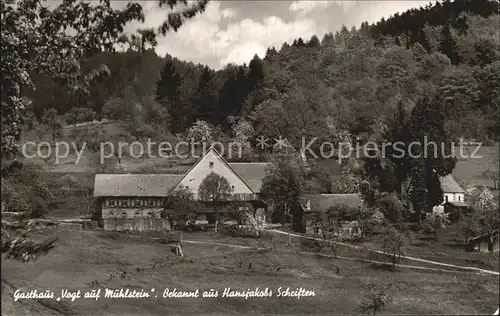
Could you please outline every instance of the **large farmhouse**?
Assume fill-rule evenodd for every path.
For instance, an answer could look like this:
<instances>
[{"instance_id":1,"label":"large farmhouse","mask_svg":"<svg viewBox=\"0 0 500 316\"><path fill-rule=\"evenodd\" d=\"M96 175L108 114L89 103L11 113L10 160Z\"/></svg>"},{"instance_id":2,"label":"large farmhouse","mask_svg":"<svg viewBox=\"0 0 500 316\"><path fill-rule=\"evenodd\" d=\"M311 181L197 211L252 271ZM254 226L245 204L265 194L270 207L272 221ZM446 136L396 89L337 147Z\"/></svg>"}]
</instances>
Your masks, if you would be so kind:
<instances>
[{"instance_id":1,"label":"large farmhouse","mask_svg":"<svg viewBox=\"0 0 500 316\"><path fill-rule=\"evenodd\" d=\"M160 231L171 230L167 209L166 216L162 216L163 206L170 193L177 189L184 188L191 191L195 200L202 202L198 196L198 192L200 185L207 175L213 172L225 178L229 183L232 189L232 195L231 200L238 203L238 207L250 211L265 221L265 213L266 205L259 197L262 181L265 175L267 163L228 163L215 149L210 148L196 164L184 175L170 174L99 174L95 175L94 196L99 200L99 206L105 230ZM210 223L215 221L211 209L207 208L199 213L200 219L206 220Z\"/></svg>"},{"instance_id":2,"label":"large farmhouse","mask_svg":"<svg viewBox=\"0 0 500 316\"><path fill-rule=\"evenodd\" d=\"M162 174L96 174L94 185L94 195L98 200L105 231L106 230L152 231L170 230L170 222L161 218L165 198L168 194L179 182L182 178L182 175Z\"/></svg>"}]
</instances>

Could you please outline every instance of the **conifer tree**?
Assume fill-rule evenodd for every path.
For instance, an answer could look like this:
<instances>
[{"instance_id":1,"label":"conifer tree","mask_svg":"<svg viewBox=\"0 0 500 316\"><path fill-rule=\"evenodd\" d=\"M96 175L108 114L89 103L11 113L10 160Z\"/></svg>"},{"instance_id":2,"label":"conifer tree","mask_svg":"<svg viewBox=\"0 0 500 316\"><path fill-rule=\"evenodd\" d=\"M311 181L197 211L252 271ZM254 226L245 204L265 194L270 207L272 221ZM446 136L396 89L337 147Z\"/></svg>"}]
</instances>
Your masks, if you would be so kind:
<instances>
[{"instance_id":1,"label":"conifer tree","mask_svg":"<svg viewBox=\"0 0 500 316\"><path fill-rule=\"evenodd\" d=\"M187 116L181 100L181 93L182 79L171 58L168 57L160 73L160 77L157 82L156 93L156 101L166 109L171 118L171 123L170 130L174 133L182 132L187 126Z\"/></svg>"},{"instance_id":2,"label":"conifer tree","mask_svg":"<svg viewBox=\"0 0 500 316\"><path fill-rule=\"evenodd\" d=\"M239 66L231 70L232 73L225 82L219 95L219 104L216 111L214 121L214 125L222 124L227 131L230 127L230 123L226 120L229 116L240 116L242 106L248 94L247 67L245 66Z\"/></svg>"},{"instance_id":3,"label":"conifer tree","mask_svg":"<svg viewBox=\"0 0 500 316\"><path fill-rule=\"evenodd\" d=\"M334 36L332 32L328 32L330 33L325 34L322 39L321 42L321 46L329 46L333 44L334 42Z\"/></svg>"},{"instance_id":4,"label":"conifer tree","mask_svg":"<svg viewBox=\"0 0 500 316\"><path fill-rule=\"evenodd\" d=\"M440 205L443 200L443 193L440 183L439 178L450 174L455 167L456 159L451 157L451 142L447 133L444 128L445 122L445 118L443 108L436 98L432 98L428 96L424 96L417 104L413 110L409 121L406 128L407 132L405 136L410 139L405 140L407 145L414 141L419 143L418 149L413 148L412 152L407 151L406 155L412 159L406 159L406 163L409 163L411 167L408 176L411 180L412 189L412 202L417 213L417 220L420 225L420 212L430 212L434 206Z\"/></svg>"},{"instance_id":5,"label":"conifer tree","mask_svg":"<svg viewBox=\"0 0 500 316\"><path fill-rule=\"evenodd\" d=\"M258 89L262 87L264 78L264 65L262 61L259 57L258 55L254 55L253 59L250 61L249 66L248 81L248 85L250 90L249 93L256 89Z\"/></svg>"},{"instance_id":6,"label":"conifer tree","mask_svg":"<svg viewBox=\"0 0 500 316\"><path fill-rule=\"evenodd\" d=\"M448 56L452 64L454 65L458 64L459 60L459 59L456 42L452 35L451 30L451 26L448 24L443 27L441 34L441 38L439 50L444 54Z\"/></svg>"},{"instance_id":7,"label":"conifer tree","mask_svg":"<svg viewBox=\"0 0 500 316\"><path fill-rule=\"evenodd\" d=\"M267 49L266 54L264 60L270 62L274 61L275 59L278 55L278 53L275 47L271 47Z\"/></svg>"},{"instance_id":8,"label":"conifer tree","mask_svg":"<svg viewBox=\"0 0 500 316\"><path fill-rule=\"evenodd\" d=\"M320 42L317 36L315 35L313 35L310 40L307 44L308 47L312 48L316 48L320 46Z\"/></svg>"},{"instance_id":9,"label":"conifer tree","mask_svg":"<svg viewBox=\"0 0 500 316\"><path fill-rule=\"evenodd\" d=\"M214 84L213 74L213 70L206 66L203 69L201 77L194 98L194 102L193 106L197 109L196 112L196 117L197 119L209 122L214 123L214 112L217 105L218 100L218 96L216 88Z\"/></svg>"},{"instance_id":10,"label":"conifer tree","mask_svg":"<svg viewBox=\"0 0 500 316\"><path fill-rule=\"evenodd\" d=\"M427 52L429 52L431 48L431 46L428 38L423 28L419 30L418 35L418 41L422 46L425 50Z\"/></svg>"}]
</instances>

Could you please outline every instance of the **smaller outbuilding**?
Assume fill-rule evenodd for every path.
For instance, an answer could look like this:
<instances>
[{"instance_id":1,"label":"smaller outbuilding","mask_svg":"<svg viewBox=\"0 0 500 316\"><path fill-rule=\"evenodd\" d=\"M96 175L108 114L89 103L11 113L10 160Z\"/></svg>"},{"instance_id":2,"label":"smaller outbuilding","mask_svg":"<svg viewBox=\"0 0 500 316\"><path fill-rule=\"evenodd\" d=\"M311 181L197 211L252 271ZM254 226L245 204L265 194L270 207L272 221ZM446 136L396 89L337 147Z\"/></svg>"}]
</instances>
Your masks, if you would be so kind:
<instances>
[{"instance_id":1,"label":"smaller outbuilding","mask_svg":"<svg viewBox=\"0 0 500 316\"><path fill-rule=\"evenodd\" d=\"M473 237L468 240L467 249L468 252L492 252L499 251L499 233L497 229L496 231L489 233L484 234L474 237Z\"/></svg>"},{"instance_id":2,"label":"smaller outbuilding","mask_svg":"<svg viewBox=\"0 0 500 316\"><path fill-rule=\"evenodd\" d=\"M303 196L301 208L303 211L302 221L305 228L305 232L314 234L318 229L314 224L314 220L317 216L317 213L326 213L331 207L338 206L343 206L347 208L360 208L363 204L363 200L359 194L311 194ZM352 237L359 234L360 231L358 222L354 220L348 221L341 221L338 234L344 237Z\"/></svg>"}]
</instances>

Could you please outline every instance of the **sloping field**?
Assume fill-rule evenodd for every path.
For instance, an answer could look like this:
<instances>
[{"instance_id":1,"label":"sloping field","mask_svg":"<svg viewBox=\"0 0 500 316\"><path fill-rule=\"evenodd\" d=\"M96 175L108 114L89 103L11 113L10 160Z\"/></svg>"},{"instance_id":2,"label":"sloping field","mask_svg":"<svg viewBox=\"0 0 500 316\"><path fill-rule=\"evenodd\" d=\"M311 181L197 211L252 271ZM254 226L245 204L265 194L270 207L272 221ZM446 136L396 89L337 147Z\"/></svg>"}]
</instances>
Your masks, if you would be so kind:
<instances>
[{"instance_id":1,"label":"sloping field","mask_svg":"<svg viewBox=\"0 0 500 316\"><path fill-rule=\"evenodd\" d=\"M55 249L37 262L23 264L6 260L2 261L2 273L15 286L27 290L35 288L52 290L58 294L61 289L78 290L89 290L93 288L126 288L149 291L159 297L136 299L78 299L71 303L64 299L59 303L79 315L149 315L182 314L186 315L256 314L350 314L359 312L359 306L365 292L367 281L391 282L394 286L390 293L392 297L385 314L491 314L498 306L498 277L469 274L442 273L407 269L392 272L363 263L310 256L289 252L242 250L216 245L184 243L185 258L174 257L168 245L145 238L133 238L122 235L97 232L80 232L58 231L60 241ZM219 298L162 298L162 293L165 288L185 291L198 289L203 292L212 289L219 291ZM273 290L274 296L266 298L222 298L222 291L227 287L239 291L256 288ZM276 297L278 287L295 289L301 287L315 292L316 296L297 298ZM247 240L251 243L270 246L270 242L265 240ZM154 261L158 263L153 270Z\"/></svg>"},{"instance_id":2,"label":"sloping field","mask_svg":"<svg viewBox=\"0 0 500 316\"><path fill-rule=\"evenodd\" d=\"M476 146L471 146L463 147L462 152L464 152L466 157L459 158L455 168L451 174L458 180L467 184L478 186L482 186L493 187L493 181L487 178L483 173L489 169L494 170L498 173L499 167L499 154L500 154L498 145L496 146L481 146L476 152ZM455 153L460 154L460 147L455 147Z\"/></svg>"}]
</instances>

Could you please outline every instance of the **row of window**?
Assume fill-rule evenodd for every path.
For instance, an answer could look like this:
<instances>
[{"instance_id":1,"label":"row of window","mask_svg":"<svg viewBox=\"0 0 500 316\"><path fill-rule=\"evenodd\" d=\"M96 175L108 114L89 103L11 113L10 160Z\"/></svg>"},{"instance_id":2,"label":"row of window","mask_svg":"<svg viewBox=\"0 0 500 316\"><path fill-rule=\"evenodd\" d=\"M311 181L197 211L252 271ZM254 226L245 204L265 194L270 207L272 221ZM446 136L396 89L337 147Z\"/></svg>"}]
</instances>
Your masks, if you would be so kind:
<instances>
[{"instance_id":1,"label":"row of window","mask_svg":"<svg viewBox=\"0 0 500 316\"><path fill-rule=\"evenodd\" d=\"M449 200L449 198L446 194L445 196L445 202L448 202ZM458 201L461 201L461 196L460 195L456 196L458 197Z\"/></svg>"},{"instance_id":2,"label":"row of window","mask_svg":"<svg viewBox=\"0 0 500 316\"><path fill-rule=\"evenodd\" d=\"M160 198L108 198L105 202L105 206L110 208L117 207L124 208L147 207L162 207L163 205L164 199ZM230 200L237 201L243 201L256 200L258 195L251 194L234 194Z\"/></svg>"},{"instance_id":3,"label":"row of window","mask_svg":"<svg viewBox=\"0 0 500 316\"><path fill-rule=\"evenodd\" d=\"M159 198L134 198L136 199L124 198L118 199L108 198L105 203L107 207L159 207L163 206L163 199Z\"/></svg>"},{"instance_id":4,"label":"row of window","mask_svg":"<svg viewBox=\"0 0 500 316\"><path fill-rule=\"evenodd\" d=\"M123 218L128 217L128 213L124 211L120 212L119 211L113 212L114 211L110 211L106 214L109 215L106 217L121 217ZM134 215L135 218L142 218L146 217L148 218L152 218L156 215L155 214L154 212L149 212L146 214L145 215L140 212L141 211L136 211Z\"/></svg>"},{"instance_id":5,"label":"row of window","mask_svg":"<svg viewBox=\"0 0 500 316\"><path fill-rule=\"evenodd\" d=\"M248 201L257 200L258 198L259 197L255 194L233 194L231 200L236 201Z\"/></svg>"}]
</instances>

